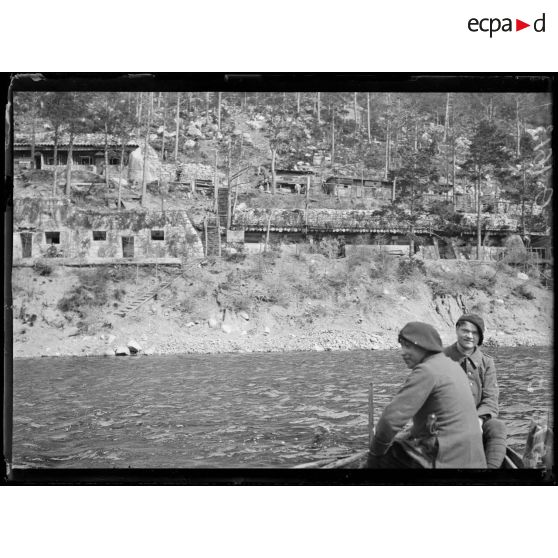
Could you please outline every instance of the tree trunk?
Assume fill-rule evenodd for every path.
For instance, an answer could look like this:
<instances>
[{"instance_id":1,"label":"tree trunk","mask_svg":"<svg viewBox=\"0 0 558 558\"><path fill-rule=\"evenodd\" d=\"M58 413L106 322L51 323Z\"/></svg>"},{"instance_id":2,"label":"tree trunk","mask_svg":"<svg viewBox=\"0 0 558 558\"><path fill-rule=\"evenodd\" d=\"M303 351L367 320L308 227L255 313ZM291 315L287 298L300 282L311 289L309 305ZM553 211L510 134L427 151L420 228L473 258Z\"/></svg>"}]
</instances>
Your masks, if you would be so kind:
<instances>
[{"instance_id":1,"label":"tree trunk","mask_svg":"<svg viewBox=\"0 0 558 558\"><path fill-rule=\"evenodd\" d=\"M70 130L70 134L68 150L66 170L66 186L65 193L67 197L71 197L71 184L72 166L73 148L74 136L74 132Z\"/></svg>"},{"instance_id":2,"label":"tree trunk","mask_svg":"<svg viewBox=\"0 0 558 558\"><path fill-rule=\"evenodd\" d=\"M521 156L520 142L521 134L520 124L519 109L519 98L516 98L516 154L518 158Z\"/></svg>"},{"instance_id":3,"label":"tree trunk","mask_svg":"<svg viewBox=\"0 0 558 558\"><path fill-rule=\"evenodd\" d=\"M271 208L270 211L268 218L264 248L264 253L267 252L267 248L269 243L270 229L273 211Z\"/></svg>"},{"instance_id":4,"label":"tree trunk","mask_svg":"<svg viewBox=\"0 0 558 558\"><path fill-rule=\"evenodd\" d=\"M141 124L141 123L143 104L143 93L139 92L139 102L137 116L138 128L138 130Z\"/></svg>"},{"instance_id":5,"label":"tree trunk","mask_svg":"<svg viewBox=\"0 0 558 558\"><path fill-rule=\"evenodd\" d=\"M523 167L522 179L521 202L521 220L522 234L524 237L526 232L525 221L525 203L526 181L526 171Z\"/></svg>"},{"instance_id":6,"label":"tree trunk","mask_svg":"<svg viewBox=\"0 0 558 558\"><path fill-rule=\"evenodd\" d=\"M455 133L455 129L452 129L452 195L452 205L454 212L456 205L456 156Z\"/></svg>"},{"instance_id":7,"label":"tree trunk","mask_svg":"<svg viewBox=\"0 0 558 558\"><path fill-rule=\"evenodd\" d=\"M104 149L104 158L105 166L104 170L105 178L105 186L108 195L109 187L109 171L108 166L109 162L108 151L108 124L109 123L105 122L104 137L105 142Z\"/></svg>"},{"instance_id":8,"label":"tree trunk","mask_svg":"<svg viewBox=\"0 0 558 558\"><path fill-rule=\"evenodd\" d=\"M452 103L451 111L452 123L451 135L452 141L452 205L453 211L455 211L456 203L456 153L455 130L455 122L454 103Z\"/></svg>"},{"instance_id":9,"label":"tree trunk","mask_svg":"<svg viewBox=\"0 0 558 558\"><path fill-rule=\"evenodd\" d=\"M123 135L121 142L121 149L120 162L119 175L118 190L117 209L120 210L121 208L121 194L122 182L123 164L125 152L125 138Z\"/></svg>"},{"instance_id":10,"label":"tree trunk","mask_svg":"<svg viewBox=\"0 0 558 558\"><path fill-rule=\"evenodd\" d=\"M368 143L371 144L371 123L370 104L370 94L371 93L367 92L367 127Z\"/></svg>"},{"instance_id":11,"label":"tree trunk","mask_svg":"<svg viewBox=\"0 0 558 558\"><path fill-rule=\"evenodd\" d=\"M146 170L148 155L148 145L150 131L152 111L153 109L153 91L150 97L150 105L148 109L148 113L146 130L144 148L142 183L141 206L145 206L146 186Z\"/></svg>"},{"instance_id":12,"label":"tree trunk","mask_svg":"<svg viewBox=\"0 0 558 558\"><path fill-rule=\"evenodd\" d=\"M354 96L353 100L354 106L354 113L355 131L355 135L358 128L358 121L357 102L357 92L354 92Z\"/></svg>"},{"instance_id":13,"label":"tree trunk","mask_svg":"<svg viewBox=\"0 0 558 558\"><path fill-rule=\"evenodd\" d=\"M227 173L227 216L226 229L230 231L231 221L231 201L230 197L231 193L231 163L232 151L231 144L231 140L229 137L228 144L228 150Z\"/></svg>"},{"instance_id":14,"label":"tree trunk","mask_svg":"<svg viewBox=\"0 0 558 558\"><path fill-rule=\"evenodd\" d=\"M446 102L445 122L444 123L444 132L443 141L445 145L447 142L447 135L449 118L450 102L450 93L447 93Z\"/></svg>"},{"instance_id":15,"label":"tree trunk","mask_svg":"<svg viewBox=\"0 0 558 558\"><path fill-rule=\"evenodd\" d=\"M319 91L317 94L317 115L318 125L320 124L321 120L321 94Z\"/></svg>"},{"instance_id":16,"label":"tree trunk","mask_svg":"<svg viewBox=\"0 0 558 558\"><path fill-rule=\"evenodd\" d=\"M391 122L389 112L390 98L390 94L388 94L388 112L386 120L386 129L385 152L385 166L384 177L386 181L389 177L390 155L390 149L391 127Z\"/></svg>"},{"instance_id":17,"label":"tree trunk","mask_svg":"<svg viewBox=\"0 0 558 558\"><path fill-rule=\"evenodd\" d=\"M165 156L165 141L166 127L167 105L166 100L166 96L164 96L163 99L163 132L162 136L161 157L161 162L165 161L166 157Z\"/></svg>"},{"instance_id":18,"label":"tree trunk","mask_svg":"<svg viewBox=\"0 0 558 558\"><path fill-rule=\"evenodd\" d=\"M174 157L176 165L178 162L178 152L179 142L180 120L180 93L177 92L176 116L176 126L175 149L175 155Z\"/></svg>"},{"instance_id":19,"label":"tree trunk","mask_svg":"<svg viewBox=\"0 0 558 558\"><path fill-rule=\"evenodd\" d=\"M481 206L480 177L480 169L479 171L476 183L477 220L477 232L476 255L476 259L479 260L481 251Z\"/></svg>"},{"instance_id":20,"label":"tree trunk","mask_svg":"<svg viewBox=\"0 0 558 558\"><path fill-rule=\"evenodd\" d=\"M36 169L35 158L35 154L36 132L36 99L35 94L32 93L32 126L31 149L31 169Z\"/></svg>"},{"instance_id":21,"label":"tree trunk","mask_svg":"<svg viewBox=\"0 0 558 558\"><path fill-rule=\"evenodd\" d=\"M300 115L300 109L301 97L301 93L299 92L296 93L297 107L297 115Z\"/></svg>"},{"instance_id":22,"label":"tree trunk","mask_svg":"<svg viewBox=\"0 0 558 558\"><path fill-rule=\"evenodd\" d=\"M209 116L209 96L210 96L209 92L206 92L206 105L205 103L206 110L205 108L206 116L206 123L208 124L210 123Z\"/></svg>"},{"instance_id":23,"label":"tree trunk","mask_svg":"<svg viewBox=\"0 0 558 558\"><path fill-rule=\"evenodd\" d=\"M272 147L271 152L271 191L274 196L276 192L276 161L277 149Z\"/></svg>"},{"instance_id":24,"label":"tree trunk","mask_svg":"<svg viewBox=\"0 0 558 558\"><path fill-rule=\"evenodd\" d=\"M222 93L218 91L218 95L217 104L218 104L217 111L217 120L218 130L221 131L221 105Z\"/></svg>"},{"instance_id":25,"label":"tree trunk","mask_svg":"<svg viewBox=\"0 0 558 558\"><path fill-rule=\"evenodd\" d=\"M335 118L333 106L332 105L331 111L332 115L332 119L331 140L331 167L333 171L335 153Z\"/></svg>"},{"instance_id":26,"label":"tree trunk","mask_svg":"<svg viewBox=\"0 0 558 558\"><path fill-rule=\"evenodd\" d=\"M55 126L54 133L54 153L53 158L54 165L53 188L53 197L55 197L57 193L57 176L58 154L58 140L59 126Z\"/></svg>"},{"instance_id":27,"label":"tree trunk","mask_svg":"<svg viewBox=\"0 0 558 558\"><path fill-rule=\"evenodd\" d=\"M217 180L218 176L217 174L218 160L218 152L216 148L215 153L214 174L214 210L217 216L218 216L218 184Z\"/></svg>"}]
</instances>

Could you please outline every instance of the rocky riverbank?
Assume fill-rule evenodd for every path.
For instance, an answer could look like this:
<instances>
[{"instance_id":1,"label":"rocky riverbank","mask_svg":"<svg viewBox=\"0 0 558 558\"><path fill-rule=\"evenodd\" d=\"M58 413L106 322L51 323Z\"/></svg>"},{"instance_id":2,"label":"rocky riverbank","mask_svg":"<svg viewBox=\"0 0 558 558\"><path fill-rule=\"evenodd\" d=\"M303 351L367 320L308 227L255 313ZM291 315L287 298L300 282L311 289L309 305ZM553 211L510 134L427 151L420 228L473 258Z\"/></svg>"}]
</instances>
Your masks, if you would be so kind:
<instances>
[{"instance_id":1,"label":"rocky riverbank","mask_svg":"<svg viewBox=\"0 0 558 558\"><path fill-rule=\"evenodd\" d=\"M171 286L126 316L117 313L134 293L144 292L165 281L175 272L158 270L156 278L152 270L117 271L112 278L103 277L102 292L108 295L102 304L96 303L94 285L86 288L96 271L78 271L56 266L43 276L40 269L13 269L13 357L18 358L49 356L82 356L127 354L146 355L193 353L248 353L252 352L382 350L397 348L397 332L407 321L419 320L431 323L439 330L445 343L453 342L455 321L464 311L475 311L484 315L487 326L485 346L551 345L552 341L553 297L551 291L540 283L540 279L511 268L498 268L492 263L477 264L444 260L421 263L417 269L389 275L372 272L377 262L364 261L356 264L312 254L302 257L282 256L261 265L262 261L213 262L185 275L175 277Z\"/></svg>"}]
</instances>

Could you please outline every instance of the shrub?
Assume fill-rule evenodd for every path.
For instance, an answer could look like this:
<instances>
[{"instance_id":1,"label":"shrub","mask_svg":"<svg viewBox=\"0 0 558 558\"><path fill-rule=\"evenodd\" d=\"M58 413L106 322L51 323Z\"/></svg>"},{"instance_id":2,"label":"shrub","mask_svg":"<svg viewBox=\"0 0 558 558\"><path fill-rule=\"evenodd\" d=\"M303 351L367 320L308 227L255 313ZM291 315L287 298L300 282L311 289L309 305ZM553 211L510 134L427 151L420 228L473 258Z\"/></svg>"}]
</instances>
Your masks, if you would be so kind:
<instances>
[{"instance_id":1,"label":"shrub","mask_svg":"<svg viewBox=\"0 0 558 558\"><path fill-rule=\"evenodd\" d=\"M523 283L518 286L512 291L515 295L521 298L524 298L528 300L532 300L536 298L536 295L533 290L532 286L527 283Z\"/></svg>"},{"instance_id":2,"label":"shrub","mask_svg":"<svg viewBox=\"0 0 558 558\"><path fill-rule=\"evenodd\" d=\"M38 273L41 276L49 276L51 275L53 271L53 267L41 260L38 260L34 263L33 267L34 271Z\"/></svg>"},{"instance_id":3,"label":"shrub","mask_svg":"<svg viewBox=\"0 0 558 558\"><path fill-rule=\"evenodd\" d=\"M113 296L116 300L121 301L122 301L126 293L126 290L122 288L118 288L113 291Z\"/></svg>"},{"instance_id":4,"label":"shrub","mask_svg":"<svg viewBox=\"0 0 558 558\"><path fill-rule=\"evenodd\" d=\"M89 307L102 306L108 301L107 288L107 284L109 277L109 272L105 269L97 269L92 272L83 272L79 274L80 284L72 288L67 295L60 299L57 306L62 312L74 311L82 315L81 307Z\"/></svg>"},{"instance_id":5,"label":"shrub","mask_svg":"<svg viewBox=\"0 0 558 558\"><path fill-rule=\"evenodd\" d=\"M313 245L312 250L315 254L316 253L323 255L329 259L337 258L339 253L339 242L337 238L325 238Z\"/></svg>"},{"instance_id":6,"label":"shrub","mask_svg":"<svg viewBox=\"0 0 558 558\"><path fill-rule=\"evenodd\" d=\"M411 277L415 276L418 274L424 275L426 274L423 260L413 259L404 258L399 260L398 267L397 271L399 279L404 280Z\"/></svg>"}]
</instances>

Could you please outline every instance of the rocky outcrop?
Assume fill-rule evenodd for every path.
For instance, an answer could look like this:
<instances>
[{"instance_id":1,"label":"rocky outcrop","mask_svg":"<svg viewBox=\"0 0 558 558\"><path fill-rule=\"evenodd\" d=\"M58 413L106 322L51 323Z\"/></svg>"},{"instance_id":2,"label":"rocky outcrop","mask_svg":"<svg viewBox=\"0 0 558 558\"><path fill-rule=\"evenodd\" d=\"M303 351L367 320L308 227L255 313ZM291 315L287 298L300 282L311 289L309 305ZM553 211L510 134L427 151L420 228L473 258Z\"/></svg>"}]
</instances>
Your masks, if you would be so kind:
<instances>
[{"instance_id":1,"label":"rocky outcrop","mask_svg":"<svg viewBox=\"0 0 558 558\"><path fill-rule=\"evenodd\" d=\"M137 354L141 352L142 348L140 344L136 341L132 339L128 341L127 345L128 351L129 349L130 354Z\"/></svg>"}]
</instances>

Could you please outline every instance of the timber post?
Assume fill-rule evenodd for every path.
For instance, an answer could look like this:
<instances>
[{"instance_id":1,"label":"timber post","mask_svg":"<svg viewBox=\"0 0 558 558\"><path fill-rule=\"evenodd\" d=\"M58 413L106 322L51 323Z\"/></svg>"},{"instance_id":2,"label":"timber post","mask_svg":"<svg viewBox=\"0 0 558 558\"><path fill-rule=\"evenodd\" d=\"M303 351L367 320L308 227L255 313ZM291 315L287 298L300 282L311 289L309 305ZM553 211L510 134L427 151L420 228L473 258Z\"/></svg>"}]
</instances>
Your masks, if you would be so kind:
<instances>
[{"instance_id":1,"label":"timber post","mask_svg":"<svg viewBox=\"0 0 558 558\"><path fill-rule=\"evenodd\" d=\"M374 408L373 387L373 383L369 383L368 403L368 407L369 421L368 425L369 435L369 448L371 444L374 434Z\"/></svg>"}]
</instances>

